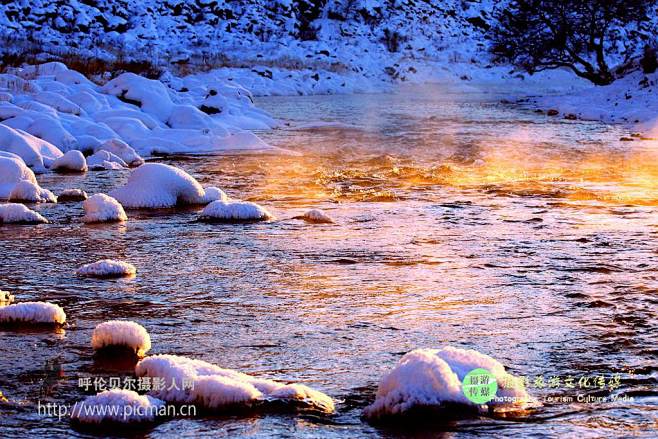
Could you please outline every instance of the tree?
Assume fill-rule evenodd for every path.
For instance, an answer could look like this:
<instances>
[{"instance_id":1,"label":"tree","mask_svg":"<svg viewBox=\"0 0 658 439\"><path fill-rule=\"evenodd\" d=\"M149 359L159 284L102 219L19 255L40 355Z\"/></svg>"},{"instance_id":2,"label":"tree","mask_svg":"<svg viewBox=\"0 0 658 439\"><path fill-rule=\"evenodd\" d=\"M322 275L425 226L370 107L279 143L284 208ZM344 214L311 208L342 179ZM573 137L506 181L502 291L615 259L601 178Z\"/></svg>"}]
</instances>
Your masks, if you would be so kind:
<instances>
[{"instance_id":1,"label":"tree","mask_svg":"<svg viewBox=\"0 0 658 439\"><path fill-rule=\"evenodd\" d=\"M490 30L489 36L492 41L492 51L498 61L509 62L531 73L549 69L566 68L598 85L607 85L614 81L615 76L610 67L610 61L628 62L631 57L636 55L645 35L639 31L648 20L647 15L648 8L655 4L654 0L512 0L507 5L499 7L495 14L497 23Z\"/></svg>"}]
</instances>

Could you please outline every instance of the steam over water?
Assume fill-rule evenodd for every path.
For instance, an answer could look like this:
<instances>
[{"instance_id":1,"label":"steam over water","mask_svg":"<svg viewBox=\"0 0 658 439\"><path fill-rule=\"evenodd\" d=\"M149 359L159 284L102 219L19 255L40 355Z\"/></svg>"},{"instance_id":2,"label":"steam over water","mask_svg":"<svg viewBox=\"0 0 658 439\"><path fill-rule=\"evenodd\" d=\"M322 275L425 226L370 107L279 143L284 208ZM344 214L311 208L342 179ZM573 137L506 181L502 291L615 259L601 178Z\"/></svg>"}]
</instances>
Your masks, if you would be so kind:
<instances>
[{"instance_id":1,"label":"steam over water","mask_svg":"<svg viewBox=\"0 0 658 439\"><path fill-rule=\"evenodd\" d=\"M649 141L619 142L625 130L596 123L551 118L517 106L502 106L494 95L461 95L423 88L394 95L260 98L258 105L289 121L287 128L260 133L268 142L301 154L282 156L167 157L160 160L184 168L203 183L222 187L231 196L260 202L278 216L277 222L246 225L212 225L196 222L197 210L128 211L129 221L122 225L83 225L81 204L38 205L34 207L54 224L39 226L1 226L0 231L0 287L16 294L18 300L54 300L65 308L72 326L63 333L33 332L0 332L0 391L16 404L2 411L2 436L23 437L28 434L79 435L66 421L36 415L36 402L72 403L84 397L77 380L82 376L117 376L93 365L90 338L94 325L112 318L132 319L145 326L152 336L153 353L176 353L260 376L309 384L337 399L337 415L327 418L285 414L171 420L140 434L155 437L238 435L259 437L410 436L446 431L455 436L534 434L613 436L655 434L658 397L656 343L658 193L657 143ZM446 420L428 425L370 426L360 418L363 407L373 401L378 379L409 349L450 345L477 349L503 362L515 375L576 378L576 388L528 387L537 398L572 396L573 403L551 402L521 418ZM90 172L83 176L42 175L39 184L56 192L73 187L104 193L127 180L127 172ZM88 281L72 274L82 264L109 257L129 261L139 269L135 279ZM621 374L621 387L612 391L577 387L579 377ZM292 218L311 208L322 208L336 220L334 225L310 225ZM632 396L634 401L578 402L578 396Z\"/></svg>"}]
</instances>

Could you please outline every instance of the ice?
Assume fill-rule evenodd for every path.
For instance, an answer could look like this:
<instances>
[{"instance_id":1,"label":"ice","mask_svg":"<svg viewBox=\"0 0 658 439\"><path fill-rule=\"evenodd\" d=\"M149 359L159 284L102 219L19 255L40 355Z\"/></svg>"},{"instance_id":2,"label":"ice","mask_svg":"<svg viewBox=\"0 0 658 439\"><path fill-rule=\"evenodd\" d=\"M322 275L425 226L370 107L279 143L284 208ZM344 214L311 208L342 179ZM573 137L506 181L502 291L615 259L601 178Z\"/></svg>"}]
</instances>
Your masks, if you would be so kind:
<instances>
[{"instance_id":1,"label":"ice","mask_svg":"<svg viewBox=\"0 0 658 439\"><path fill-rule=\"evenodd\" d=\"M127 216L122 206L117 200L110 196L100 193L94 195L83 202L85 214L82 220L87 223L106 222L116 222L127 221Z\"/></svg>"}]
</instances>

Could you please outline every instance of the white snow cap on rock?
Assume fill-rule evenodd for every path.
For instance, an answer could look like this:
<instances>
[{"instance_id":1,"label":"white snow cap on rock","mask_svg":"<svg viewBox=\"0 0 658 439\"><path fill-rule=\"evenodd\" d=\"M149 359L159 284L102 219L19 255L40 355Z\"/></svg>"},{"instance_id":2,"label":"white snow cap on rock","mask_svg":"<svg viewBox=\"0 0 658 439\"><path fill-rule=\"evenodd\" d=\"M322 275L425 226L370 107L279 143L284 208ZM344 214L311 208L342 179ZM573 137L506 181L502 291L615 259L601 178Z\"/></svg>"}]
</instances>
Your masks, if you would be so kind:
<instances>
[{"instance_id":1,"label":"white snow cap on rock","mask_svg":"<svg viewBox=\"0 0 658 439\"><path fill-rule=\"evenodd\" d=\"M58 197L58 202L77 201L85 201L88 197L86 192L80 189L67 189L62 191Z\"/></svg>"},{"instance_id":2,"label":"white snow cap on rock","mask_svg":"<svg viewBox=\"0 0 658 439\"><path fill-rule=\"evenodd\" d=\"M76 272L77 275L93 277L116 277L131 276L136 274L136 267L130 263L108 259L104 259L93 263L86 264L80 267Z\"/></svg>"},{"instance_id":3,"label":"white snow cap on rock","mask_svg":"<svg viewBox=\"0 0 658 439\"><path fill-rule=\"evenodd\" d=\"M74 172L83 172L87 171L87 163L84 156L80 151L76 150L72 150L67 152L62 156L56 159L51 165L51 169L55 171Z\"/></svg>"},{"instance_id":4,"label":"white snow cap on rock","mask_svg":"<svg viewBox=\"0 0 658 439\"><path fill-rule=\"evenodd\" d=\"M313 223L334 223L334 220L328 215L321 210L317 209L313 209L304 213L301 217L303 220Z\"/></svg>"},{"instance_id":5,"label":"white snow cap on rock","mask_svg":"<svg viewBox=\"0 0 658 439\"><path fill-rule=\"evenodd\" d=\"M206 362L173 355L155 355L143 359L136 365L135 372L138 377L160 377L165 379L165 389L152 393L157 397L171 403L195 403L207 409L218 410L235 405L248 407L256 403L273 400L299 404L328 414L334 411L334 402L329 396L299 384L285 384L270 380L258 378L236 371L222 368ZM173 382L182 384L183 380L191 382L191 388L184 388L179 384L177 389L171 385Z\"/></svg>"},{"instance_id":6,"label":"white snow cap on rock","mask_svg":"<svg viewBox=\"0 0 658 439\"><path fill-rule=\"evenodd\" d=\"M166 405L164 401L145 395L140 395L134 391L121 389L111 389L86 398L84 401L75 404L71 414L71 419L82 424L93 424L110 423L125 424L155 421L159 414Z\"/></svg>"},{"instance_id":7,"label":"white snow cap on rock","mask_svg":"<svg viewBox=\"0 0 658 439\"><path fill-rule=\"evenodd\" d=\"M54 203L58 202L56 196L49 190L41 188L37 183L26 180L22 180L13 187L9 195L9 201L33 202Z\"/></svg>"},{"instance_id":8,"label":"white snow cap on rock","mask_svg":"<svg viewBox=\"0 0 658 439\"><path fill-rule=\"evenodd\" d=\"M83 206L85 213L83 221L87 223L102 222L108 222L127 221L127 216L121 204L115 199L107 195L99 193L100 194L96 194L84 201Z\"/></svg>"},{"instance_id":9,"label":"white snow cap on rock","mask_svg":"<svg viewBox=\"0 0 658 439\"><path fill-rule=\"evenodd\" d=\"M47 302L24 302L0 307L0 323L23 323L46 324L52 324L61 325L66 322L66 316L63 309L58 305Z\"/></svg>"},{"instance_id":10,"label":"white snow cap on rock","mask_svg":"<svg viewBox=\"0 0 658 439\"><path fill-rule=\"evenodd\" d=\"M274 217L267 209L253 202L237 201L225 201L219 200L211 203L206 206L200 214L200 219L204 221L231 222L254 221L264 221L273 219Z\"/></svg>"},{"instance_id":11,"label":"white snow cap on rock","mask_svg":"<svg viewBox=\"0 0 658 439\"><path fill-rule=\"evenodd\" d=\"M183 170L170 165L155 163L146 163L133 170L125 186L111 191L110 195L117 199L124 206L128 208L158 208L173 207L178 204L206 204L216 197L221 197L224 193L213 188L207 193L195 179Z\"/></svg>"},{"instance_id":12,"label":"white snow cap on rock","mask_svg":"<svg viewBox=\"0 0 658 439\"><path fill-rule=\"evenodd\" d=\"M11 192L15 185L22 181L28 181L35 184L38 183L33 172L33 171L28 168L20 157L14 154L0 151L0 198L4 199L8 199Z\"/></svg>"},{"instance_id":13,"label":"white snow cap on rock","mask_svg":"<svg viewBox=\"0 0 658 439\"><path fill-rule=\"evenodd\" d=\"M48 223L48 220L36 212L21 204L15 203L8 203L4 204L0 204L0 224L3 223L31 224Z\"/></svg>"},{"instance_id":14,"label":"white snow cap on rock","mask_svg":"<svg viewBox=\"0 0 658 439\"><path fill-rule=\"evenodd\" d=\"M92 334L92 346L95 351L110 346L124 346L130 348L140 357L144 356L151 348L151 342L149 334L144 327L135 322L131 321L111 320L100 324L96 326Z\"/></svg>"},{"instance_id":15,"label":"white snow cap on rock","mask_svg":"<svg viewBox=\"0 0 658 439\"><path fill-rule=\"evenodd\" d=\"M488 407L476 405L465 397L462 388L462 381L470 371L479 368L489 371L495 378L498 384L497 396L513 399L517 402L497 402L493 400L487 403L496 410L506 410L521 409L528 406L534 401L527 393L523 387L522 381L506 372L502 364L491 357L473 350L467 350L448 346L441 349L419 349L409 352L399 360L397 365L380 380L375 402L363 410L367 418L378 418L403 414L413 408L428 407L440 408L447 403L469 406L477 410L483 410Z\"/></svg>"},{"instance_id":16,"label":"white snow cap on rock","mask_svg":"<svg viewBox=\"0 0 658 439\"><path fill-rule=\"evenodd\" d=\"M123 169L128 167L127 163L122 159L116 155L108 151L104 150L100 150L87 158L87 162L89 169L96 170L104 170L102 169L112 170Z\"/></svg>"}]
</instances>

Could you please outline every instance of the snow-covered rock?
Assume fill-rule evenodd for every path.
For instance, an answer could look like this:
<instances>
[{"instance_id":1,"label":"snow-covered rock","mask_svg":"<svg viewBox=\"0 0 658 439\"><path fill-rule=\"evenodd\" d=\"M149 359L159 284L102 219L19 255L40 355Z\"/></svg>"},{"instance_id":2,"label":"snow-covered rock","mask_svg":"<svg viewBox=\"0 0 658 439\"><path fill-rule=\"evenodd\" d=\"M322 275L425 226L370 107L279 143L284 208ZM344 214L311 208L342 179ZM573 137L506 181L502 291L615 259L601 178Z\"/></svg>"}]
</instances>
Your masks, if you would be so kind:
<instances>
[{"instance_id":1,"label":"snow-covered rock","mask_svg":"<svg viewBox=\"0 0 658 439\"><path fill-rule=\"evenodd\" d=\"M112 389L104 391L75 404L71 412L71 419L75 422L82 424L127 424L149 422L154 422L164 411L166 402L146 395L140 395L134 391L122 389Z\"/></svg>"},{"instance_id":2,"label":"snow-covered rock","mask_svg":"<svg viewBox=\"0 0 658 439\"><path fill-rule=\"evenodd\" d=\"M200 220L211 222L239 222L266 221L275 218L267 209L253 202L237 201L226 201L218 200L207 205L200 214Z\"/></svg>"},{"instance_id":3,"label":"snow-covered rock","mask_svg":"<svg viewBox=\"0 0 658 439\"><path fill-rule=\"evenodd\" d=\"M331 217L321 210L317 209L313 209L304 213L300 218L308 222L321 224L322 223L334 223L334 221Z\"/></svg>"},{"instance_id":4,"label":"snow-covered rock","mask_svg":"<svg viewBox=\"0 0 658 439\"><path fill-rule=\"evenodd\" d=\"M127 221L127 216L122 206L117 200L110 196L100 193L94 195L83 202L83 206L85 213L83 221L87 223L106 222L116 222Z\"/></svg>"},{"instance_id":5,"label":"snow-covered rock","mask_svg":"<svg viewBox=\"0 0 658 439\"><path fill-rule=\"evenodd\" d=\"M92 334L92 346L94 350L98 350L109 347L126 347L132 350L138 357L142 357L151 349L151 342L149 334L144 327L135 322L131 321L111 320L102 323L96 326Z\"/></svg>"},{"instance_id":6,"label":"snow-covered rock","mask_svg":"<svg viewBox=\"0 0 658 439\"><path fill-rule=\"evenodd\" d=\"M63 309L58 305L47 302L23 302L2 307L0 307L0 323L9 324L15 323L18 324L22 323L27 324L44 324L63 325L66 321L66 316Z\"/></svg>"},{"instance_id":7,"label":"snow-covered rock","mask_svg":"<svg viewBox=\"0 0 658 439\"><path fill-rule=\"evenodd\" d=\"M85 264L76 270L76 274L81 276L98 277L104 278L105 277L115 277L134 276L136 273L136 267L130 263L108 259L103 259L93 263Z\"/></svg>"},{"instance_id":8,"label":"snow-covered rock","mask_svg":"<svg viewBox=\"0 0 658 439\"><path fill-rule=\"evenodd\" d=\"M327 395L300 384L285 384L266 379L258 378L236 371L222 368L206 362L173 355L154 355L141 360L135 367L136 376L161 377L165 382L165 388L152 394L170 403L194 403L206 409L218 411L235 406L249 407L266 402L279 401L327 413L334 412L334 401ZM182 384L186 382L190 385L186 387Z\"/></svg>"},{"instance_id":9,"label":"snow-covered rock","mask_svg":"<svg viewBox=\"0 0 658 439\"><path fill-rule=\"evenodd\" d=\"M33 172L33 171L28 168L20 157L14 154L0 151L0 199L8 199L11 192L16 184L22 181L26 181L37 184L37 181Z\"/></svg>"},{"instance_id":10,"label":"snow-covered rock","mask_svg":"<svg viewBox=\"0 0 658 439\"><path fill-rule=\"evenodd\" d=\"M380 381L375 400L373 404L365 408L364 413L367 417L373 419L404 414L413 409L424 408L441 408L447 405L460 405L476 411L486 411L489 405L495 410L508 410L521 409L533 403L533 399L528 395L521 380L507 373L501 363L491 357L473 350L467 350L448 346L441 349L419 349L409 352L400 359L394 369L387 373ZM485 369L495 377L498 386L496 397L485 405L477 405L465 397L461 383L468 372L478 368Z\"/></svg>"},{"instance_id":11,"label":"snow-covered rock","mask_svg":"<svg viewBox=\"0 0 658 439\"><path fill-rule=\"evenodd\" d=\"M28 224L48 223L48 220L36 212L28 208L22 204L12 203L6 203L4 204L0 204L0 224L5 223Z\"/></svg>"},{"instance_id":12,"label":"snow-covered rock","mask_svg":"<svg viewBox=\"0 0 658 439\"><path fill-rule=\"evenodd\" d=\"M146 163L133 170L125 186L111 191L110 195L117 199L124 206L128 208L159 208L172 207L178 205L206 204L214 198L226 195L212 187L208 195L203 188L192 176L180 169L170 165L155 163Z\"/></svg>"},{"instance_id":13,"label":"snow-covered rock","mask_svg":"<svg viewBox=\"0 0 658 439\"><path fill-rule=\"evenodd\" d=\"M45 172L47 167L56 159L63 154L57 147L26 132L19 129L15 129L10 127L5 124L0 124L0 150L18 155L34 172L40 173Z\"/></svg>"},{"instance_id":14,"label":"snow-covered rock","mask_svg":"<svg viewBox=\"0 0 658 439\"><path fill-rule=\"evenodd\" d=\"M66 189L60 193L60 194L57 198L58 202L77 202L86 200L88 197L86 192L80 189Z\"/></svg>"},{"instance_id":15,"label":"snow-covered rock","mask_svg":"<svg viewBox=\"0 0 658 439\"><path fill-rule=\"evenodd\" d=\"M144 163L143 159L135 150L122 140L114 138L102 143L95 151L97 153L101 151L106 151L112 154L112 156L120 158L123 162L129 166L138 166ZM110 161L115 162L114 157Z\"/></svg>"},{"instance_id":16,"label":"snow-covered rock","mask_svg":"<svg viewBox=\"0 0 658 439\"><path fill-rule=\"evenodd\" d=\"M9 195L9 201L48 203L56 203L58 198L49 190L41 188L37 183L26 180L22 180L13 187Z\"/></svg>"},{"instance_id":17,"label":"snow-covered rock","mask_svg":"<svg viewBox=\"0 0 658 439\"><path fill-rule=\"evenodd\" d=\"M106 150L100 150L87 158L87 164L91 170L114 170L123 169L128 167L124 160L112 153Z\"/></svg>"},{"instance_id":18,"label":"snow-covered rock","mask_svg":"<svg viewBox=\"0 0 658 439\"><path fill-rule=\"evenodd\" d=\"M51 169L55 171L66 172L83 172L87 171L87 164L86 160L84 156L80 151L76 150L72 150L67 152L62 156L56 159L51 165Z\"/></svg>"}]
</instances>

